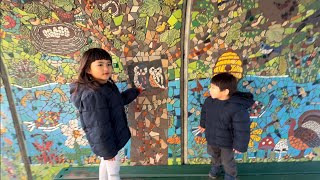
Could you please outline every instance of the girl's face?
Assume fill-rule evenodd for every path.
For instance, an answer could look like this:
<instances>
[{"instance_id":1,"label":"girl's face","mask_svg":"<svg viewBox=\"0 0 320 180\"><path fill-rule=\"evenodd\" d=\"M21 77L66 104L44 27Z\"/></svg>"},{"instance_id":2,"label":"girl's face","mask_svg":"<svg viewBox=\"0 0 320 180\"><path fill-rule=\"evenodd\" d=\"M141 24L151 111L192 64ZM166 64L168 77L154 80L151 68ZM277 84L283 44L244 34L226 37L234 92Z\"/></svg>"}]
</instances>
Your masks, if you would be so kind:
<instances>
[{"instance_id":1,"label":"girl's face","mask_svg":"<svg viewBox=\"0 0 320 180\"><path fill-rule=\"evenodd\" d=\"M103 84L107 83L107 82L111 76L113 71L112 64L110 60L100 59L102 60L97 60L91 63L90 67L87 73L89 74L97 81L101 84Z\"/></svg>"}]
</instances>

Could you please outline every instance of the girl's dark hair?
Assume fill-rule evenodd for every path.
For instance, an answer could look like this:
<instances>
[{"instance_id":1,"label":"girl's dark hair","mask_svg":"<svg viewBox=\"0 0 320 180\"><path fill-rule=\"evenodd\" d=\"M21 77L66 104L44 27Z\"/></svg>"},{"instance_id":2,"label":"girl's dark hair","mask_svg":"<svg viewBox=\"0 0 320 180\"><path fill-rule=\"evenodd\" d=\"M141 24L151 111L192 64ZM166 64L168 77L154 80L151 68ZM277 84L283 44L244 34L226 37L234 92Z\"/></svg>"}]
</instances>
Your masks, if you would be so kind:
<instances>
[{"instance_id":1,"label":"girl's dark hair","mask_svg":"<svg viewBox=\"0 0 320 180\"><path fill-rule=\"evenodd\" d=\"M220 73L212 77L211 82L211 84L213 84L219 87L220 91L222 91L228 89L229 91L229 96L232 96L237 90L237 82L238 84L236 77L229 73L225 72L224 73Z\"/></svg>"},{"instance_id":2,"label":"girl's dark hair","mask_svg":"<svg viewBox=\"0 0 320 180\"><path fill-rule=\"evenodd\" d=\"M97 81L95 81L91 75L87 73L92 63L97 60L102 60L102 59L106 60L110 60L112 64L112 59L109 53L103 49L99 48L92 48L83 53L83 54L80 60L79 72L77 80L74 82L78 84L77 85L76 91L77 91L80 85L96 90L97 89L101 86L100 85Z\"/></svg>"}]
</instances>

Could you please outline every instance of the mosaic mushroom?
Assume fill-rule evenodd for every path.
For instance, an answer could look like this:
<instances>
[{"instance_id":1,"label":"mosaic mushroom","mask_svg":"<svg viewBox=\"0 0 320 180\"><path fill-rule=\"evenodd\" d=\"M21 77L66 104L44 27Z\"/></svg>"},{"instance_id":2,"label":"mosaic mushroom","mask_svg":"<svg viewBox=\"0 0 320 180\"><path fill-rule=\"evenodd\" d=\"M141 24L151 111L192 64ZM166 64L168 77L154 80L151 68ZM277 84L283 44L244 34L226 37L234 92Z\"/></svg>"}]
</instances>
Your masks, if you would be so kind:
<instances>
[{"instance_id":1,"label":"mosaic mushroom","mask_svg":"<svg viewBox=\"0 0 320 180\"><path fill-rule=\"evenodd\" d=\"M281 161L281 157L283 152L287 152L288 150L288 146L287 139L280 139L278 143L276 144L274 148L274 152L278 153L279 155L278 161Z\"/></svg>"},{"instance_id":2,"label":"mosaic mushroom","mask_svg":"<svg viewBox=\"0 0 320 180\"><path fill-rule=\"evenodd\" d=\"M265 156L263 157L267 158L268 150L272 150L275 146L274 140L269 134L268 136L262 139L259 144L258 149L266 151L265 152Z\"/></svg>"}]
</instances>

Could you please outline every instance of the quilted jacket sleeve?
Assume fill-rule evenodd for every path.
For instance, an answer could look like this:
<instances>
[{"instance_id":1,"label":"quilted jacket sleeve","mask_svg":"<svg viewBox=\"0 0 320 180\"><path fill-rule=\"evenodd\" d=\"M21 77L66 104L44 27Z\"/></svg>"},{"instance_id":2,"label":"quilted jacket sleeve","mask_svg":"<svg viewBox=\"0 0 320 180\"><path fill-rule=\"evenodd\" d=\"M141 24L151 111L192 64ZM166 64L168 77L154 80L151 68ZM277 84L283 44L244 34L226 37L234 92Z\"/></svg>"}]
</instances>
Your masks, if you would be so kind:
<instances>
[{"instance_id":1,"label":"quilted jacket sleeve","mask_svg":"<svg viewBox=\"0 0 320 180\"><path fill-rule=\"evenodd\" d=\"M207 109L206 111L207 106L208 98L207 98L202 106L201 110L200 125L202 128L206 128L206 124L205 126L206 122L205 124L207 115Z\"/></svg>"},{"instance_id":2,"label":"quilted jacket sleeve","mask_svg":"<svg viewBox=\"0 0 320 180\"><path fill-rule=\"evenodd\" d=\"M128 89L121 93L121 95L124 105L126 105L130 103L134 100L136 99L139 94L139 90L136 88L132 88Z\"/></svg>"},{"instance_id":3,"label":"quilted jacket sleeve","mask_svg":"<svg viewBox=\"0 0 320 180\"><path fill-rule=\"evenodd\" d=\"M246 109L242 109L242 110L234 114L232 119L233 133L233 148L241 152L245 152L247 151L248 145L250 138L250 119L248 111Z\"/></svg>"}]
</instances>

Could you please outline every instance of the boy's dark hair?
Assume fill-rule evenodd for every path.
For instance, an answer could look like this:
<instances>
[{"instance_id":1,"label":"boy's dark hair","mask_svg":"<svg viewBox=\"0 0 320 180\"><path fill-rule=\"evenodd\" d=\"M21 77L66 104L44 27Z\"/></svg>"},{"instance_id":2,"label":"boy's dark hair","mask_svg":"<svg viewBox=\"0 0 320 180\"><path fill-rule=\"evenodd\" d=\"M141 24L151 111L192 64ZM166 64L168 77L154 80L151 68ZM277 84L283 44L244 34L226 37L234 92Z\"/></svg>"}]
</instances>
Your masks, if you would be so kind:
<instances>
[{"instance_id":1,"label":"boy's dark hair","mask_svg":"<svg viewBox=\"0 0 320 180\"><path fill-rule=\"evenodd\" d=\"M93 49L88 49L88 50L84 52L80 60L79 73L78 78L76 81L76 82L78 85L77 90L80 84L81 84L85 86L96 90L97 89L100 87L99 83L95 81L94 80L91 75L87 73L92 63L97 60L103 60L101 59L110 60L112 64L112 58L110 54L106 51L104 49L98 48L91 48Z\"/></svg>"},{"instance_id":2,"label":"boy's dark hair","mask_svg":"<svg viewBox=\"0 0 320 180\"><path fill-rule=\"evenodd\" d=\"M237 90L237 81L236 77L229 73L225 72L224 73L220 73L212 77L211 82L211 84L213 84L219 87L220 91L222 91L228 89L229 91L229 96L232 96Z\"/></svg>"}]
</instances>

